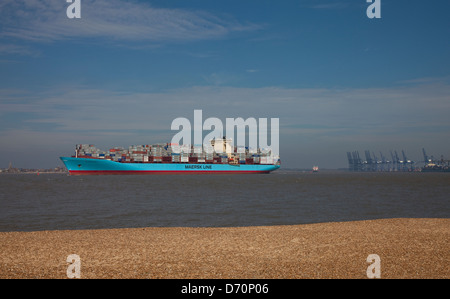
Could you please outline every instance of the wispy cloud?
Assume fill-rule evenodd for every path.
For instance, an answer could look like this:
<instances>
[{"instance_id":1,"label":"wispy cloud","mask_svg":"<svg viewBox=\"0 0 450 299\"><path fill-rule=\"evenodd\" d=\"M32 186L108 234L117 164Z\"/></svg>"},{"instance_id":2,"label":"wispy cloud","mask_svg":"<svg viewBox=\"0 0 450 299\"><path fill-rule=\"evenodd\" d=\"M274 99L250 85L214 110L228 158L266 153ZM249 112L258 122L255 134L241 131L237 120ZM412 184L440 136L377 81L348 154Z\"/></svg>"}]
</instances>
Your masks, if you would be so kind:
<instances>
[{"instance_id":1,"label":"wispy cloud","mask_svg":"<svg viewBox=\"0 0 450 299\"><path fill-rule=\"evenodd\" d=\"M10 55L10 54L22 56L38 56L39 52L37 51L21 45L11 44L0 44L0 55Z\"/></svg>"},{"instance_id":2,"label":"wispy cloud","mask_svg":"<svg viewBox=\"0 0 450 299\"><path fill-rule=\"evenodd\" d=\"M144 41L151 42L174 41L186 41L221 38L235 32L256 30L260 26L253 24L245 24L229 17L219 16L203 11L177 9L155 8L144 2L113 0L106 1L92 0L81 1L81 19L67 19L66 10L69 4L60 0L38 0L34 1L16 0L3 0L0 6L0 24L2 28L0 36L24 40L44 42L77 38L103 38L116 41Z\"/></svg>"},{"instance_id":3,"label":"wispy cloud","mask_svg":"<svg viewBox=\"0 0 450 299\"><path fill-rule=\"evenodd\" d=\"M239 88L223 86L192 87L152 93L120 92L79 88L54 90L40 93L29 93L12 90L0 90L0 116L4 119L9 115L20 114L27 115L23 122L15 122L17 130L33 123L37 130L41 124L53 124L56 130L69 132L82 131L121 131L140 130L149 127L159 130L164 130L170 127L171 120L179 116L190 117L194 109L205 109L205 117L276 117L282 118L282 124L293 133L301 133L303 129L320 128L322 132L339 129L350 132L377 132L381 135L396 131L432 130L442 126L449 130L450 124L447 113L450 109L450 84L439 83L416 86L405 85L389 88L357 89L291 89L271 87L259 88Z\"/></svg>"}]
</instances>

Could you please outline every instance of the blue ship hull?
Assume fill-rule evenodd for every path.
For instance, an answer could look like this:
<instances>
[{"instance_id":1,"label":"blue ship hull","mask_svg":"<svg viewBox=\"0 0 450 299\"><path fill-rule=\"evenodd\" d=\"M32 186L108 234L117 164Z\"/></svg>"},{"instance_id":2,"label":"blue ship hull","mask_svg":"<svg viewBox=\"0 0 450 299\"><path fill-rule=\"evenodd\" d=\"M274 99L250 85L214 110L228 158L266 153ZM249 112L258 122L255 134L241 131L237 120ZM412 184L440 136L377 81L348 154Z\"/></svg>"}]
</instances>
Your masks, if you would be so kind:
<instances>
[{"instance_id":1,"label":"blue ship hull","mask_svg":"<svg viewBox=\"0 0 450 299\"><path fill-rule=\"evenodd\" d=\"M202 164L180 163L131 163L117 162L104 159L65 157L60 157L71 175L112 175L135 174L159 174L163 173L172 174L190 174L213 173L269 173L279 168L279 165L249 164Z\"/></svg>"}]
</instances>

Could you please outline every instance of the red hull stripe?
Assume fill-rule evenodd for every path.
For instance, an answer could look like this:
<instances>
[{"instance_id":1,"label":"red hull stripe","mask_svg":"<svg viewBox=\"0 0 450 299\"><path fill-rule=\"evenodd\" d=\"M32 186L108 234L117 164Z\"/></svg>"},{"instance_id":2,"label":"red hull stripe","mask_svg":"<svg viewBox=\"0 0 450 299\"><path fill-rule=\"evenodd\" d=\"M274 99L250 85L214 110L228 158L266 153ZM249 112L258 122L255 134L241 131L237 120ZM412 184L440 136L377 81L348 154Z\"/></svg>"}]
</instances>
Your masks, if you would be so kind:
<instances>
[{"instance_id":1,"label":"red hull stripe","mask_svg":"<svg viewBox=\"0 0 450 299\"><path fill-rule=\"evenodd\" d=\"M257 173L270 173L270 171L204 171L200 170L196 171L159 171L161 170L155 171L105 171L102 170L98 171L69 171L70 175L140 175L163 174L235 174L252 173L256 174Z\"/></svg>"}]
</instances>

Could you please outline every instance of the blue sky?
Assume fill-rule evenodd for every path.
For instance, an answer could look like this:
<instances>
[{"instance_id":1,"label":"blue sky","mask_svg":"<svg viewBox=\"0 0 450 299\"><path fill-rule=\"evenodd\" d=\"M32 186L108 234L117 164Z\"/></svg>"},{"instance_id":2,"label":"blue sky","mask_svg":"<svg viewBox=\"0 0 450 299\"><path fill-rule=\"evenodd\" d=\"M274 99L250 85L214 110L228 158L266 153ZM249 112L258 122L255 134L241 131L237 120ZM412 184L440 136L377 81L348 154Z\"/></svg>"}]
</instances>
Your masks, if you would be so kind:
<instances>
[{"instance_id":1,"label":"blue sky","mask_svg":"<svg viewBox=\"0 0 450 299\"><path fill-rule=\"evenodd\" d=\"M178 117L193 119L194 109L203 109L203 118L250 117L280 118L280 151L284 167L309 168L317 164L324 168L347 167L346 152L367 149L376 153L404 149L411 159L420 160L423 146L430 155L450 157L450 22L448 1L381 0L381 19L369 19L365 13L369 3L363 0L232 1L178 0L151 1L81 0L81 19L68 19L66 13L69 3L63 0L3 0L0 4L0 167L6 167L10 161L17 167L52 167L61 165L58 156L72 154L75 144L90 143L104 149L114 146L168 142L176 132L170 130L171 121Z\"/></svg>"}]
</instances>

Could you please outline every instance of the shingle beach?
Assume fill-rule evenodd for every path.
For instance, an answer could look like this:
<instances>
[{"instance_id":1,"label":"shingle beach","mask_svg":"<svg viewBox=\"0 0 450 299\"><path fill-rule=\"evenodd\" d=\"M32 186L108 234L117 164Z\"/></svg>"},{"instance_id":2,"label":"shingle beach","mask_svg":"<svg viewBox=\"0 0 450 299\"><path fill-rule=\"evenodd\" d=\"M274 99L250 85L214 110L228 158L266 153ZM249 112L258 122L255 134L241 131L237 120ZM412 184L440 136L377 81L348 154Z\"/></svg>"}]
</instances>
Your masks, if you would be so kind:
<instances>
[{"instance_id":1,"label":"shingle beach","mask_svg":"<svg viewBox=\"0 0 450 299\"><path fill-rule=\"evenodd\" d=\"M67 278L67 270L70 264L67 260L68 255L75 254L80 257L80 278L136 278L140 279L175 278L194 279L198 278L251 279L351 278L367 278L367 269L371 264L366 258L373 253L380 257L381 278L450 278L449 257L450 219L384 219L379 220L261 227L204 228L144 228L21 232L0 232L0 278L49 278L62 279Z\"/></svg>"}]
</instances>

